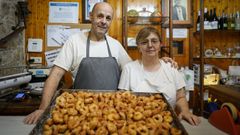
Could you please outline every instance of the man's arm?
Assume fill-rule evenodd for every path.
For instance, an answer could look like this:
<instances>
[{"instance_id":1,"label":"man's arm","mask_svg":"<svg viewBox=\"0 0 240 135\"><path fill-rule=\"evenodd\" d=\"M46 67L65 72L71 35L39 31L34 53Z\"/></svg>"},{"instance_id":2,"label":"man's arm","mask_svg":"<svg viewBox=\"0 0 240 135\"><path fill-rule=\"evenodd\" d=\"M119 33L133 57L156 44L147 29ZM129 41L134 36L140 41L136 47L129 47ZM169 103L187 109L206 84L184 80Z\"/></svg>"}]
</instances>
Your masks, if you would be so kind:
<instances>
[{"instance_id":1,"label":"man's arm","mask_svg":"<svg viewBox=\"0 0 240 135\"><path fill-rule=\"evenodd\" d=\"M24 123L27 124L35 124L39 118L43 113L50 103L53 96L58 86L61 79L66 71L63 69L57 66L54 66L52 69L50 74L44 85L43 93L40 106L38 110L35 111L30 114L24 119Z\"/></svg>"}]
</instances>

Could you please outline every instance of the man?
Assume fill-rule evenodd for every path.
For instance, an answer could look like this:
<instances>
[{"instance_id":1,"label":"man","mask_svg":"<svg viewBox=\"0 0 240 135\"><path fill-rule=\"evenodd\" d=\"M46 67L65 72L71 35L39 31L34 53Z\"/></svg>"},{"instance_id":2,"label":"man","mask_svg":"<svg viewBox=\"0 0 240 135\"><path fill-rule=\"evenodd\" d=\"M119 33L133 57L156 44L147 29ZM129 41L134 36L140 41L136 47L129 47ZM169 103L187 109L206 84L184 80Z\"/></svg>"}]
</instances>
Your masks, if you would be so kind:
<instances>
[{"instance_id":1,"label":"man","mask_svg":"<svg viewBox=\"0 0 240 135\"><path fill-rule=\"evenodd\" d=\"M172 19L175 20L186 20L186 8L181 4L182 0L175 0L175 4L173 8L173 15Z\"/></svg>"},{"instance_id":2,"label":"man","mask_svg":"<svg viewBox=\"0 0 240 135\"><path fill-rule=\"evenodd\" d=\"M113 8L108 3L104 2L96 3L90 14L90 18L92 26L90 32L80 33L76 34L70 37L63 47L60 53L56 59L54 65L48 78L45 83L43 93L42 100L39 109L30 114L24 119L24 123L28 124L32 124L36 123L39 118L50 103L51 100L56 90L60 80L67 71L71 71L73 76L74 80L73 88L80 89L116 90L117 89L120 76L120 71L119 67L124 67L122 66L131 61L131 59L120 43L106 34L109 28L113 18Z\"/></svg>"}]
</instances>

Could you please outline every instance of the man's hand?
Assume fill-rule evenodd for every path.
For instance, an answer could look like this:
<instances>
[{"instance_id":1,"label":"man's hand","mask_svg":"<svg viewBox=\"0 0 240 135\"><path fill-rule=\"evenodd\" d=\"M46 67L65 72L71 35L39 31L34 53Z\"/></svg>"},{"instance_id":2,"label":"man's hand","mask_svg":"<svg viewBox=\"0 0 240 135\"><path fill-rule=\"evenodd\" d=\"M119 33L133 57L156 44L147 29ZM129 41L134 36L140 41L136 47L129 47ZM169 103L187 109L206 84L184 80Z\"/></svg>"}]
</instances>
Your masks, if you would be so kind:
<instances>
[{"instance_id":1,"label":"man's hand","mask_svg":"<svg viewBox=\"0 0 240 135\"><path fill-rule=\"evenodd\" d=\"M178 69L178 63L171 58L169 57L163 57L161 58L165 63L170 62L171 64L171 66L177 69Z\"/></svg>"},{"instance_id":2,"label":"man's hand","mask_svg":"<svg viewBox=\"0 0 240 135\"><path fill-rule=\"evenodd\" d=\"M179 119L183 119L187 121L189 124L197 126L198 125L202 122L201 121L199 117L195 115L190 112L182 112L178 115Z\"/></svg>"},{"instance_id":3,"label":"man's hand","mask_svg":"<svg viewBox=\"0 0 240 135\"><path fill-rule=\"evenodd\" d=\"M39 109L37 110L36 110L30 114L26 116L26 117L23 122L26 124L36 124L38 120L44 112L44 110Z\"/></svg>"}]
</instances>

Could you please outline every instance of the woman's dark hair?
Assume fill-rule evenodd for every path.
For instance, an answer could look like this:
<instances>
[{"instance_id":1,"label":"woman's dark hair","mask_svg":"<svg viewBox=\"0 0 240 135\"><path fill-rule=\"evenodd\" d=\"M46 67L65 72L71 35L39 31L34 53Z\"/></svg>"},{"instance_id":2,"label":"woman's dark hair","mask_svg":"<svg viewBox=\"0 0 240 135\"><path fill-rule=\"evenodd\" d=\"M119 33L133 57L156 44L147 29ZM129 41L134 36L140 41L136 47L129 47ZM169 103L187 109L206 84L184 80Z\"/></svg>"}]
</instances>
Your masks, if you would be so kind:
<instances>
[{"instance_id":1,"label":"woman's dark hair","mask_svg":"<svg viewBox=\"0 0 240 135\"><path fill-rule=\"evenodd\" d=\"M145 27L139 31L136 37L136 43L138 44L144 40L152 33L156 34L160 41L161 43L161 37L159 32L156 28L152 27Z\"/></svg>"}]
</instances>

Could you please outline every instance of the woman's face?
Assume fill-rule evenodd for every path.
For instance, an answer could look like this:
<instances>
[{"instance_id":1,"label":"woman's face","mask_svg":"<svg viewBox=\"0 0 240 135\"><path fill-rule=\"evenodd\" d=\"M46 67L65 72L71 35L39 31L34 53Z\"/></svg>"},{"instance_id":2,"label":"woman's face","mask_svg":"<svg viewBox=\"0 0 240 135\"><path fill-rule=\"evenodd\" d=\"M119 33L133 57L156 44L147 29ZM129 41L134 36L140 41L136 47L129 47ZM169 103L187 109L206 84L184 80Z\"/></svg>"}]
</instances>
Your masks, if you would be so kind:
<instances>
[{"instance_id":1,"label":"woman's face","mask_svg":"<svg viewBox=\"0 0 240 135\"><path fill-rule=\"evenodd\" d=\"M150 35L145 39L138 43L138 47L141 53L143 58L146 57L153 57L157 56L158 58L158 54L160 50L160 44L161 46L160 40L156 34L152 33L150 33Z\"/></svg>"}]
</instances>

